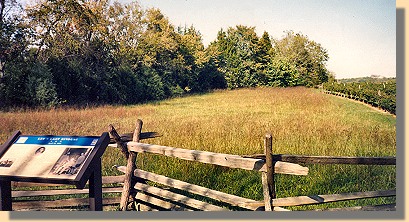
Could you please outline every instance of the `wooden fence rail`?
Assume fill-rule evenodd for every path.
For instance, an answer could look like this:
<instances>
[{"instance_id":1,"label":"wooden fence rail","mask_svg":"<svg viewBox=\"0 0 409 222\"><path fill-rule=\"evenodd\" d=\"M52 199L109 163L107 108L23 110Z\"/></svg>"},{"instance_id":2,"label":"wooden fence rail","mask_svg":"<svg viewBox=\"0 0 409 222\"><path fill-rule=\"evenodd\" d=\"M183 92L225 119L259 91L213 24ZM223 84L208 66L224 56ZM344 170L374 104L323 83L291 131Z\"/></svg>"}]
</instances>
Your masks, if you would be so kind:
<instances>
[{"instance_id":1,"label":"wooden fence rail","mask_svg":"<svg viewBox=\"0 0 409 222\"><path fill-rule=\"evenodd\" d=\"M320 164L339 164L360 165L396 165L396 157L360 157L338 156L314 156L296 155L276 154L272 156L273 161L281 161L293 163ZM254 155L246 155L240 156L244 158L266 159L266 154L256 154Z\"/></svg>"},{"instance_id":2,"label":"wooden fence rail","mask_svg":"<svg viewBox=\"0 0 409 222\"><path fill-rule=\"evenodd\" d=\"M376 98L369 99L365 97L361 97L357 95L346 94L339 92L330 91L326 90L322 90L323 93L337 96L341 97L346 98L364 103L373 107L375 107L388 113L394 115L396 114L395 108L391 108L390 106L384 107L382 107L382 103L379 102L379 99L378 101L374 101L373 99L377 100L376 99ZM394 103L393 104L393 106L396 106L396 102ZM392 105L392 104L388 104L391 105Z\"/></svg>"},{"instance_id":3,"label":"wooden fence rail","mask_svg":"<svg viewBox=\"0 0 409 222\"><path fill-rule=\"evenodd\" d=\"M218 201L230 204L232 206L238 206L242 207L246 209L253 210L261 209L260 206L247 206L239 205L239 203L257 203L257 201L237 196L210 189L208 188L192 184L182 181L174 179L161 175L145 171L139 169L135 169L134 176L167 186L169 187L199 195L203 197L211 198ZM137 189L141 189L141 185L138 185ZM187 197L184 198L188 199Z\"/></svg>"},{"instance_id":4,"label":"wooden fence rail","mask_svg":"<svg viewBox=\"0 0 409 222\"><path fill-rule=\"evenodd\" d=\"M166 156L171 157L198 162L216 165L223 166L231 168L237 168L247 170L253 170L257 171L266 172L266 161L262 159L244 158L242 156L236 155L217 153L204 151L192 150L171 147L165 146L155 145L133 142L129 142L127 143L129 151L133 152L142 153L147 153L158 154ZM289 174L296 175L308 175L308 168L296 164L278 161L277 160L274 167L275 173Z\"/></svg>"},{"instance_id":5,"label":"wooden fence rail","mask_svg":"<svg viewBox=\"0 0 409 222\"><path fill-rule=\"evenodd\" d=\"M44 187L40 190L12 190L12 197L16 200L12 202L13 210L21 211L26 210L50 210L54 208L65 208L78 207L85 208L89 206L89 202L88 198L63 198L66 196L76 194L87 194L89 193L88 189L76 189L71 186L64 188L57 189L56 186L68 186L64 185L20 182L15 182L11 184L15 189L27 187ZM124 175L118 176L107 176L103 177L103 184L107 185L109 184L113 186L109 187L105 187L101 189L104 194L111 193L122 193L122 184L124 180ZM106 196L103 200L103 205L117 205L120 201L120 197L112 197L108 198ZM42 197L47 196L54 196L59 195L58 200L42 200ZM19 200L23 197L30 197L29 201L26 199Z\"/></svg>"},{"instance_id":6,"label":"wooden fence rail","mask_svg":"<svg viewBox=\"0 0 409 222\"><path fill-rule=\"evenodd\" d=\"M302 196L282 198L278 198L273 200L273 206L278 206L282 207L306 205L314 204L318 204L342 201L351 200L355 200L368 198L387 197L396 196L396 190L386 190L384 191L372 191L362 192L346 193L336 194L322 195ZM260 201L256 203L243 203L243 205L248 206L263 206L265 203Z\"/></svg>"}]
</instances>

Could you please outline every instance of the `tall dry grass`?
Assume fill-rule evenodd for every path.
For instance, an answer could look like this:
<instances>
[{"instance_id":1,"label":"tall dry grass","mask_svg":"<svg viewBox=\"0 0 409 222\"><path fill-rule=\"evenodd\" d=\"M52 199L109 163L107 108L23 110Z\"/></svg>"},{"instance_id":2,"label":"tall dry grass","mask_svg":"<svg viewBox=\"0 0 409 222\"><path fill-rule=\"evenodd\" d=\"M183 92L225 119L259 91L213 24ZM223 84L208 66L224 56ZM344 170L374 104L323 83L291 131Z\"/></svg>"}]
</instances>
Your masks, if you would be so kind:
<instances>
[{"instance_id":1,"label":"tall dry grass","mask_svg":"<svg viewBox=\"0 0 409 222\"><path fill-rule=\"evenodd\" d=\"M396 156L396 119L391 115L380 113L363 105L329 95L323 94L316 90L300 87L296 88L269 88L243 89L231 91L218 91L207 94L167 100L143 105L127 106L107 106L89 109L56 109L48 111L32 111L8 113L0 113L0 142L4 142L14 130L20 130L25 134L92 135L98 135L107 130L108 124L113 124L120 133L133 132L136 119L140 117L144 122L143 131L155 131L161 133L163 137L147 140L143 142L185 148L235 154L255 154L263 152L263 137L267 131L273 134L273 152L283 154L328 155L341 156ZM277 191L279 197L383 189L394 189L396 176L395 167L361 166L349 166L343 165L325 166L309 165L310 175L305 177L284 175L277 176ZM255 199L262 199L260 173L229 169L150 155L139 155L137 164L141 168L145 169L226 192ZM112 175L119 174L111 166L125 164L122 154L117 150L108 148L103 157L103 175ZM366 204L369 202L361 201L353 204ZM391 201L383 198L380 203Z\"/></svg>"}]
</instances>

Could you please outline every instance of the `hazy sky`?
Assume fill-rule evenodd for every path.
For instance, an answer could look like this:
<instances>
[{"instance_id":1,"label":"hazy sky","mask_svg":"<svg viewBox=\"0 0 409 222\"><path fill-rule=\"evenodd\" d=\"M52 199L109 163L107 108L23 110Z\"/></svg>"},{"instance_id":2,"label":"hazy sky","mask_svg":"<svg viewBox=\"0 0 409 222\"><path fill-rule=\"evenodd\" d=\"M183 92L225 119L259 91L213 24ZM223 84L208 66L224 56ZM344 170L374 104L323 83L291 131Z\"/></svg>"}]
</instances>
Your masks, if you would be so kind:
<instances>
[{"instance_id":1,"label":"hazy sky","mask_svg":"<svg viewBox=\"0 0 409 222\"><path fill-rule=\"evenodd\" d=\"M292 30L296 33L300 32L323 46L328 52L330 58L327 64L328 69L336 74L336 78L343 78L379 75L390 77L396 75L396 3L392 0L140 0L139 2L143 8L155 7L160 9L169 19L173 25L178 26L192 25L202 33L204 45L207 45L216 39L217 33L221 28L225 29L239 25L255 26L259 37L265 30L274 38L279 39L283 37L286 30ZM129 2L132 0L121 0L120 2Z\"/></svg>"}]
</instances>

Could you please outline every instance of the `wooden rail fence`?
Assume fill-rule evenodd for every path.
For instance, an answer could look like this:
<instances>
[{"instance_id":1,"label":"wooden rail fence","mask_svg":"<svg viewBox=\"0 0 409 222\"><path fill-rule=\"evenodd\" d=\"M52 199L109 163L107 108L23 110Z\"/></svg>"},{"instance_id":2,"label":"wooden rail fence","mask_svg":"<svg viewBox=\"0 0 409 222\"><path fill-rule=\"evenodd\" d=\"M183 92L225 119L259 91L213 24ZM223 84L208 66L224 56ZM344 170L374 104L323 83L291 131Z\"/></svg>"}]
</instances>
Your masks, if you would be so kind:
<instances>
[{"instance_id":1,"label":"wooden rail fence","mask_svg":"<svg viewBox=\"0 0 409 222\"><path fill-rule=\"evenodd\" d=\"M372 101L369 100L365 98L354 95L341 93L342 92L337 92L325 90L322 90L323 93L337 96L353 100L364 103L368 105L379 109L390 114L395 115L394 111L389 111L381 106L379 103Z\"/></svg>"},{"instance_id":2,"label":"wooden rail fence","mask_svg":"<svg viewBox=\"0 0 409 222\"><path fill-rule=\"evenodd\" d=\"M377 105L375 104L368 103L370 102L364 98L362 98L358 96L346 94L339 92L330 91L326 90L322 90L323 93L328 94L335 95L337 96L351 99L362 102L372 105Z\"/></svg>"},{"instance_id":3,"label":"wooden rail fence","mask_svg":"<svg viewBox=\"0 0 409 222\"><path fill-rule=\"evenodd\" d=\"M261 154L244 156L218 153L165 146L141 143L140 140L161 136L154 132L142 132L142 121L138 119L135 132L119 135L111 124L110 129L111 143L116 143L116 147L120 149L128 159L127 166L114 166L120 171L126 174L119 176L103 176L103 205L113 205L115 210L158 210L191 211L195 210L208 211L242 210L288 211L286 207L371 198L396 196L396 190L387 190L291 197L281 198L276 198L274 174L287 174L303 176L308 175L308 168L298 164L349 164L372 165L396 165L396 157L340 157L273 154L271 134L267 134L264 139L265 152ZM215 190L139 169L136 168L137 153L147 153L220 166L260 172L263 191L264 200L260 201L225 193ZM42 184L14 182L12 194L14 210L44 210L50 208L79 207L84 210L89 205L87 198L69 196L65 199L60 198L65 195L79 195L88 193L87 189L78 190L72 187L60 187L54 184ZM392 211L396 209L396 203L376 206L363 206L326 209L331 211L342 210L375 210ZM24 187L32 187L34 186L48 186L47 190L18 190ZM54 196L61 195L58 200L42 200L43 196ZM117 193L116 196L106 196L110 193Z\"/></svg>"},{"instance_id":4,"label":"wooden rail fence","mask_svg":"<svg viewBox=\"0 0 409 222\"><path fill-rule=\"evenodd\" d=\"M88 193L89 193L88 189L77 189L72 186L53 184L32 183L22 182L13 182L12 185L13 189L12 194L13 199L12 206L13 210L19 211L34 210L49 210L53 209L66 210L76 209L87 210L89 206ZM121 193L123 188L121 184L124 182L124 175L120 176L105 176L101 179L104 186L102 189L103 194L116 193ZM103 197L103 206L116 206L120 201L120 197ZM59 196L57 200L43 200L48 196L55 196ZM73 195L81 196L80 197L72 197ZM32 190L35 187L39 190ZM28 188L30 190L24 190ZM83 194L83 197L80 195Z\"/></svg>"}]
</instances>

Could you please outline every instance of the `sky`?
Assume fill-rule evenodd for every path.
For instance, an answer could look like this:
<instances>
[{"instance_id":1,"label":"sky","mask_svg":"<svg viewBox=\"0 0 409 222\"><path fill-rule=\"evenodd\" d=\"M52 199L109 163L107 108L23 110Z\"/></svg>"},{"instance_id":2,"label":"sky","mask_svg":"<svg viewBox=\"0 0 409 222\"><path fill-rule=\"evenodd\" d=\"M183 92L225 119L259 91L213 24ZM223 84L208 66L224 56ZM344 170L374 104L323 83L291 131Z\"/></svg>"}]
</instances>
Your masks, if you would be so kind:
<instances>
[{"instance_id":1,"label":"sky","mask_svg":"<svg viewBox=\"0 0 409 222\"><path fill-rule=\"evenodd\" d=\"M202 35L204 45L206 46L217 38L217 31L238 25L254 26L260 38L265 30L275 39L281 39L288 30L308 36L309 39L319 43L328 51L329 57L327 68L334 73L337 79L379 75L387 77L396 77L396 2L392 0L139 0L140 5L144 8L158 7L174 26L194 26ZM123 3L128 3L133 0L119 0Z\"/></svg>"}]
</instances>

